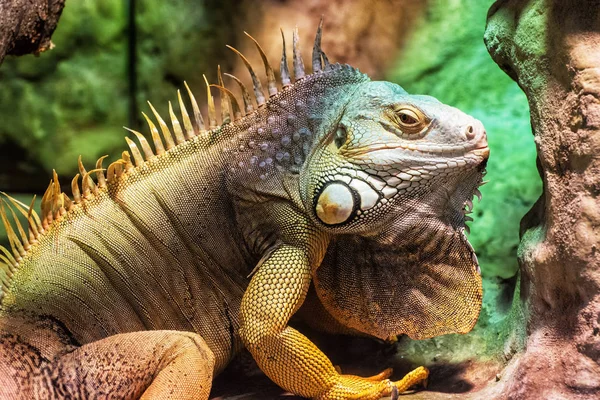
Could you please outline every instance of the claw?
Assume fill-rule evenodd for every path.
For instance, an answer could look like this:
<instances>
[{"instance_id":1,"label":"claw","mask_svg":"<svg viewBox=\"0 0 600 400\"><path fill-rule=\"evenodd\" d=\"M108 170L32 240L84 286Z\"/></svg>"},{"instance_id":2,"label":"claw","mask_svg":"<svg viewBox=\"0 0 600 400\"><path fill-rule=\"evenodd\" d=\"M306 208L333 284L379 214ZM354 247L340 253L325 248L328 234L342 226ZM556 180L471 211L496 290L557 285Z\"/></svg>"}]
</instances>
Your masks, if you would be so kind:
<instances>
[{"instance_id":1,"label":"claw","mask_svg":"<svg viewBox=\"0 0 600 400\"><path fill-rule=\"evenodd\" d=\"M474 193L476 197L477 197L480 202L482 198L482 195L480 191L478 190L480 189L475 189Z\"/></svg>"},{"instance_id":2,"label":"claw","mask_svg":"<svg viewBox=\"0 0 600 400\"><path fill-rule=\"evenodd\" d=\"M398 390L396 386L393 386L392 389L391 396L391 400L397 400L399 396L399 394Z\"/></svg>"}]
</instances>

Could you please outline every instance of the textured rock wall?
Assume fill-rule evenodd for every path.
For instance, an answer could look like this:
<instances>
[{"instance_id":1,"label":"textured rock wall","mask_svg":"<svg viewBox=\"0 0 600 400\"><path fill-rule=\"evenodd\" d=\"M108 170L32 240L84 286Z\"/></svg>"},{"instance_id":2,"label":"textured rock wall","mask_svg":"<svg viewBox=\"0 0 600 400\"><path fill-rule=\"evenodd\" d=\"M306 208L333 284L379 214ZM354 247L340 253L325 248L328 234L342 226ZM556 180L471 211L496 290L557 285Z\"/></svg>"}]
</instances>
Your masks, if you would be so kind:
<instances>
[{"instance_id":1,"label":"textured rock wall","mask_svg":"<svg viewBox=\"0 0 600 400\"><path fill-rule=\"evenodd\" d=\"M531 120L538 152L538 164L544 184L544 193L522 222L522 239L519 251L521 278L521 296L527 315L527 339L525 352L514 359L504 373L498 394L503 398L530 399L550 398L557 399L598 398L600 392L600 2L595 0L568 1L560 0L502 0L495 3L490 10L485 39L489 52L501 68L518 83L527 96L531 110Z\"/></svg>"}]
</instances>

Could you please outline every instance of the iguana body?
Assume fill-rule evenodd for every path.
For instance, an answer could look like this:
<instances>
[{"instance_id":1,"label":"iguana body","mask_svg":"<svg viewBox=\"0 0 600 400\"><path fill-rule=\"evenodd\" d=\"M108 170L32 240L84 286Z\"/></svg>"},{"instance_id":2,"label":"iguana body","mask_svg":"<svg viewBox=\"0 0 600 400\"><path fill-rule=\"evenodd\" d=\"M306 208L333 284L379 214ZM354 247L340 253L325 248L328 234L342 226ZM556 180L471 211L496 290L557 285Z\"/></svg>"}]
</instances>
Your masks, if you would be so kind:
<instances>
[{"instance_id":1,"label":"iguana body","mask_svg":"<svg viewBox=\"0 0 600 400\"><path fill-rule=\"evenodd\" d=\"M171 130L155 112L161 132L150 122L155 150L137 133L142 151L129 139L130 152L103 172L100 159L96 169L88 174L80 164L82 180L73 180L73 202L61 192L56 174L43 199L40 221L33 211L7 198L2 210L13 252L4 249L0 320L0 398L44 398L110 396L126 398L208 398L211 380L243 345L248 348L263 371L283 388L304 396L325 399L374 399L404 390L428 377L421 367L397 383L387 381L388 371L370 379L339 374L323 352L287 323L309 296L307 322L324 330L351 332L385 338L403 333L418 338L472 329L481 303L481 286L476 259L464 235L464 208L480 183L488 149L482 125L470 117L429 97L411 96L394 84L372 81L349 66L330 65L321 50L319 29L313 55L313 74L305 76L296 36L294 40L294 84L290 82L284 50L281 92L265 57L270 97L267 102L252 71L257 110L244 89L245 117L229 91L219 88L231 111L218 127L210 94L207 130L192 96L194 128L180 98L184 130L170 108ZM28 215L30 231L8 224L9 206Z\"/></svg>"}]
</instances>

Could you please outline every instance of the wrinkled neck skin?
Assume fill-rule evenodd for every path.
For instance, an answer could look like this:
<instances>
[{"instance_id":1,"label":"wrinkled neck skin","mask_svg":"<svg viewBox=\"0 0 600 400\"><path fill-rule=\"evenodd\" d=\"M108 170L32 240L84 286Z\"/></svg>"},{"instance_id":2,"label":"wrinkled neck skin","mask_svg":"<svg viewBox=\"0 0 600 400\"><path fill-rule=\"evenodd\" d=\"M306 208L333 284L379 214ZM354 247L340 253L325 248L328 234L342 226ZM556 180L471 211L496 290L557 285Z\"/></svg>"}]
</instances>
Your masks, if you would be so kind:
<instances>
[{"instance_id":1,"label":"wrinkled neck skin","mask_svg":"<svg viewBox=\"0 0 600 400\"><path fill-rule=\"evenodd\" d=\"M383 339L405 334L414 339L424 339L450 333L467 333L472 329L479 315L482 299L481 280L476 256L464 233L464 215L460 211L467 194L449 192L449 182L440 182L432 192L413 193L394 205L398 210L394 217L386 219L376 230L368 234L342 234L333 237L321 265L315 273L313 282L318 297L325 310L342 325L367 335ZM458 178L473 183L461 187L470 196L481 179L481 166Z\"/></svg>"},{"instance_id":2,"label":"wrinkled neck skin","mask_svg":"<svg viewBox=\"0 0 600 400\"><path fill-rule=\"evenodd\" d=\"M415 220L421 221L424 230L432 231L432 235L437 231L443 230L447 234L462 233L465 226L463 209L465 200L473 197L474 190L478 187L482 179L485 165L483 164L464 171L459 175L434 179L431 185L425 188L420 188L399 199L391 205L389 214L393 216L390 220L383 221L379 229L365 236L382 243L386 243L398 245L407 240L404 234L414 228ZM388 226L393 226L395 230L390 230Z\"/></svg>"}]
</instances>

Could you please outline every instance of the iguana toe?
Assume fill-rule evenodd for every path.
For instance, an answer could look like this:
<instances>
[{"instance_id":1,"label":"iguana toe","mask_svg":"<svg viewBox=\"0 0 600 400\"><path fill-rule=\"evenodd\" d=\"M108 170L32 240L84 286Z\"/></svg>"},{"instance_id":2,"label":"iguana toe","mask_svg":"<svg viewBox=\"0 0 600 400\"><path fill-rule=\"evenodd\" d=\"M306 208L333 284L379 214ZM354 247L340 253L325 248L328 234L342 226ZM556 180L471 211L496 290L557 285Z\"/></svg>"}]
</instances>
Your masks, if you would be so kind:
<instances>
[{"instance_id":1,"label":"iguana toe","mask_svg":"<svg viewBox=\"0 0 600 400\"><path fill-rule=\"evenodd\" d=\"M401 393L418 384L422 384L426 388L429 374L429 371L426 367L420 366L407 374L400 380L393 383L395 388Z\"/></svg>"}]
</instances>

